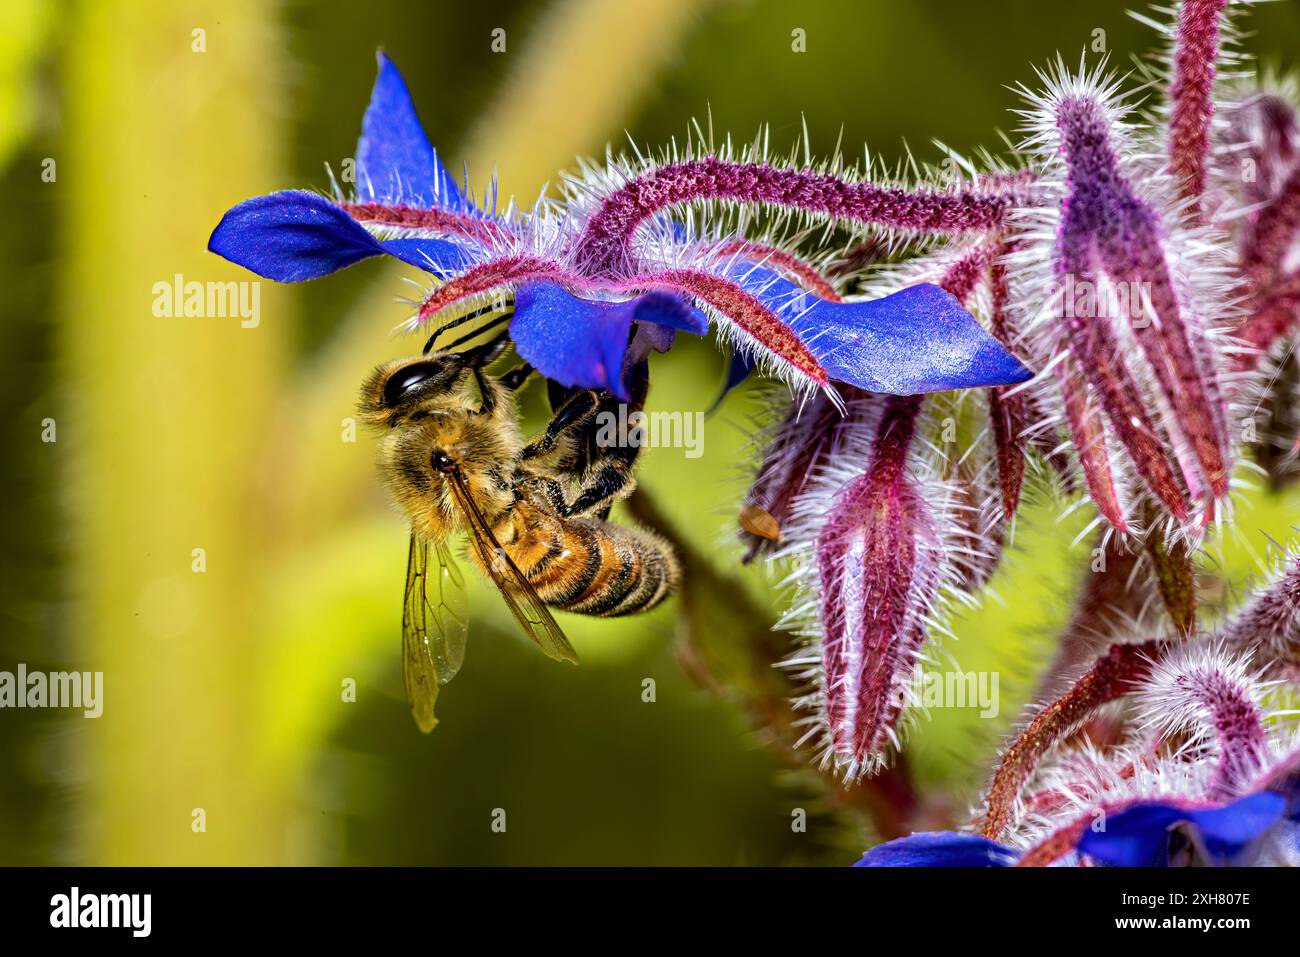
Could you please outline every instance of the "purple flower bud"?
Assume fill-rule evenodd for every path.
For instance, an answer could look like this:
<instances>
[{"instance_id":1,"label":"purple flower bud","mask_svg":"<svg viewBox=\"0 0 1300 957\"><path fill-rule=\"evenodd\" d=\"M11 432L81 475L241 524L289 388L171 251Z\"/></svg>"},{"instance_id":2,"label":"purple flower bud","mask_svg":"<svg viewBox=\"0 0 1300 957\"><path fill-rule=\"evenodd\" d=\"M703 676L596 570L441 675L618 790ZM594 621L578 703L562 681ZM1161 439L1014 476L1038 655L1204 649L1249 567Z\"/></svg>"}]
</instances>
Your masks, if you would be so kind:
<instances>
[{"instance_id":1,"label":"purple flower bud","mask_svg":"<svg viewBox=\"0 0 1300 957\"><path fill-rule=\"evenodd\" d=\"M1086 97L1067 97L1058 110L1069 193L1064 208L1058 247L1060 273L1100 281L1104 275L1113 285L1126 285L1130 295L1125 315L1116 317L1134 332L1171 414L1161 423L1176 443L1189 442L1193 454L1180 464L1199 466L1214 498L1228 494L1220 425L1215 416L1217 389L1197 353L1206 350L1205 338L1187 320L1186 311L1174 284L1163 245L1164 228L1154 209L1140 198L1124 178L1110 143L1107 120L1100 104ZM1116 338L1107 330L1108 317L1070 317L1069 336L1122 437L1151 488L1178 514L1181 506L1175 481L1159 447L1156 426L1148 416L1149 403L1124 363ZM1190 467L1181 476L1196 491L1205 486ZM1150 307L1156 315L1143 314Z\"/></svg>"},{"instance_id":2,"label":"purple flower bud","mask_svg":"<svg viewBox=\"0 0 1300 957\"><path fill-rule=\"evenodd\" d=\"M1139 696L1144 725L1164 738L1179 735L1189 736L1184 752L1194 761L1199 750L1217 755L1217 768L1205 794L1211 800L1224 800L1236 794L1258 774L1265 759L1266 741L1259 701L1263 687L1249 669L1248 658L1225 652L1221 646L1198 643L1177 646L1156 663Z\"/></svg>"},{"instance_id":3,"label":"purple flower bud","mask_svg":"<svg viewBox=\"0 0 1300 957\"><path fill-rule=\"evenodd\" d=\"M1229 463L1225 407L1218 380L1221 346L1208 325L1223 314L1223 298L1230 285L1225 254L1187 232L1160 179L1142 171L1133 157L1132 133L1113 85L1096 72L1071 77L1059 63L1044 95L1027 94L1034 108L1027 147L1039 152L1045 180L1059 192L1059 207L1027 214L1026 222L1042 224L1026 241L1016 260L1039 270L1044 259L1052 265L1041 275L1048 308L1034 319L1042 364L1058 364L1065 418L1074 437L1088 485L1108 521L1120 531L1128 527L1117 477L1132 469L1146 489L1179 521L1190 522L1195 507L1209 508L1229 495Z\"/></svg>"},{"instance_id":4,"label":"purple flower bud","mask_svg":"<svg viewBox=\"0 0 1300 957\"><path fill-rule=\"evenodd\" d=\"M1300 557L1288 556L1279 575L1271 585L1254 596L1227 623L1220 634L1226 647L1252 655L1272 673L1284 673L1300 667Z\"/></svg>"},{"instance_id":5,"label":"purple flower bud","mask_svg":"<svg viewBox=\"0 0 1300 957\"><path fill-rule=\"evenodd\" d=\"M915 431L919 397L888 399L882 414L869 468L837 495L816 542L816 563L821 595L823 708L829 735L828 746L838 764L847 766L850 775L877 765L891 744L898 744L895 727L906 701L905 686L926 636L926 624L940 581L940 542L935 520L918 486L907 470L908 451Z\"/></svg>"}]
</instances>

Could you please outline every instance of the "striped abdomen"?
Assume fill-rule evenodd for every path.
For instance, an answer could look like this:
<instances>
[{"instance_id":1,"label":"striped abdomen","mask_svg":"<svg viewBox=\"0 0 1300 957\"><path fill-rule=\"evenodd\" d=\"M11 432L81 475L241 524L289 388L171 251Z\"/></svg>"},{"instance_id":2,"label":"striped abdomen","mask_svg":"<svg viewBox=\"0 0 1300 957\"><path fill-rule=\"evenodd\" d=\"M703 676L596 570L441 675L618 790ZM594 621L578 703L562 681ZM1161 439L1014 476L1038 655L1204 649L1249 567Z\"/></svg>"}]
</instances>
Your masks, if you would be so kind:
<instances>
[{"instance_id":1,"label":"striped abdomen","mask_svg":"<svg viewBox=\"0 0 1300 957\"><path fill-rule=\"evenodd\" d=\"M619 616L649 610L673 592L679 579L678 564L668 545L652 533L591 519L562 520L525 507L524 523L527 529L506 549L527 580L548 605L577 613L599 616Z\"/></svg>"}]
</instances>

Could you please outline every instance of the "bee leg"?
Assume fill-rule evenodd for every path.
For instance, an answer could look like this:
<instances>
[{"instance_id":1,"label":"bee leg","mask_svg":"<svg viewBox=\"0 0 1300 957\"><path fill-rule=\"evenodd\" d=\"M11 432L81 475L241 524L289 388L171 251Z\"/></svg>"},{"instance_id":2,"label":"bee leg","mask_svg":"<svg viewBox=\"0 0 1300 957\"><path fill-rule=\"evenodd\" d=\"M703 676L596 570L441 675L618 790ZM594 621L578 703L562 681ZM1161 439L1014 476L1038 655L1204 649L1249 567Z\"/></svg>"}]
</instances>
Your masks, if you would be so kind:
<instances>
[{"instance_id":1,"label":"bee leg","mask_svg":"<svg viewBox=\"0 0 1300 957\"><path fill-rule=\"evenodd\" d=\"M480 370L488 366L502 355L509 343L508 338L508 332L503 331L484 344L475 347L460 354L463 362L476 370Z\"/></svg>"},{"instance_id":2,"label":"bee leg","mask_svg":"<svg viewBox=\"0 0 1300 957\"><path fill-rule=\"evenodd\" d=\"M529 484L535 491L540 493L549 503L552 509L559 515L566 515L568 507L568 502L565 490L560 481L540 475L529 473L528 478Z\"/></svg>"},{"instance_id":3,"label":"bee leg","mask_svg":"<svg viewBox=\"0 0 1300 957\"><path fill-rule=\"evenodd\" d=\"M470 370L481 401L480 414L491 414L495 409L494 393L485 380L483 369L501 356L508 344L508 333L502 332L486 343L461 353L461 359Z\"/></svg>"},{"instance_id":4,"label":"bee leg","mask_svg":"<svg viewBox=\"0 0 1300 957\"><path fill-rule=\"evenodd\" d=\"M550 462L553 472L577 484L576 498L560 512L566 516L588 516L606 519L614 501L624 497L634 489L634 469L640 450L639 443L611 444L603 433L602 418L607 416L614 421L625 421L626 417L642 409L646 392L643 386L633 391L632 403L623 403L607 392L595 394L596 404L593 410L566 423L565 428L568 450L563 461ZM557 418L566 417L568 401L561 405Z\"/></svg>"},{"instance_id":5,"label":"bee leg","mask_svg":"<svg viewBox=\"0 0 1300 957\"><path fill-rule=\"evenodd\" d=\"M594 391L587 390L573 394L558 410L542 436L525 446L521 454L521 460L525 461L546 455L554 451L562 438L571 433L578 433L586 426L588 418L595 414L598 404L598 396Z\"/></svg>"},{"instance_id":6,"label":"bee leg","mask_svg":"<svg viewBox=\"0 0 1300 957\"><path fill-rule=\"evenodd\" d=\"M479 410L479 414L491 414L495 409L495 402L491 391L484 379L480 368L476 366L472 371L475 383L482 400L481 405Z\"/></svg>"},{"instance_id":7,"label":"bee leg","mask_svg":"<svg viewBox=\"0 0 1300 957\"><path fill-rule=\"evenodd\" d=\"M639 445L627 445L610 448L594 462L577 496L562 514L569 518L594 514L602 518L606 517L613 503L631 493L635 486L635 464L640 452Z\"/></svg>"}]
</instances>

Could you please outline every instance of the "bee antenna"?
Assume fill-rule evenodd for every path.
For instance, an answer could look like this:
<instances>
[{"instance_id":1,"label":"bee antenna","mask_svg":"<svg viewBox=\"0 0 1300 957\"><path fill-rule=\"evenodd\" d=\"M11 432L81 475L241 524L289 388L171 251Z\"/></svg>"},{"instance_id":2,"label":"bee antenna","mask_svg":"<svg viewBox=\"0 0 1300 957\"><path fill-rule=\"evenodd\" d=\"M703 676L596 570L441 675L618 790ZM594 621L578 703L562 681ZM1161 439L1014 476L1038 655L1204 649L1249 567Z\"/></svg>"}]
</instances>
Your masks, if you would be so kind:
<instances>
[{"instance_id":1,"label":"bee antenna","mask_svg":"<svg viewBox=\"0 0 1300 957\"><path fill-rule=\"evenodd\" d=\"M459 337L446 345L445 351L453 351L456 347L476 338L491 329L509 321L513 316L513 311L507 311L489 322ZM506 336L508 332L504 331L491 341L494 342Z\"/></svg>"},{"instance_id":2,"label":"bee antenna","mask_svg":"<svg viewBox=\"0 0 1300 957\"><path fill-rule=\"evenodd\" d=\"M429 339L423 349L423 353L427 354L432 351L438 338L443 334L455 328L482 316L495 312L500 306L493 304L471 312L443 324ZM514 314L512 310L514 303L512 299L505 303L506 311L502 317L458 339L447 346L447 351L473 338L494 325Z\"/></svg>"}]
</instances>

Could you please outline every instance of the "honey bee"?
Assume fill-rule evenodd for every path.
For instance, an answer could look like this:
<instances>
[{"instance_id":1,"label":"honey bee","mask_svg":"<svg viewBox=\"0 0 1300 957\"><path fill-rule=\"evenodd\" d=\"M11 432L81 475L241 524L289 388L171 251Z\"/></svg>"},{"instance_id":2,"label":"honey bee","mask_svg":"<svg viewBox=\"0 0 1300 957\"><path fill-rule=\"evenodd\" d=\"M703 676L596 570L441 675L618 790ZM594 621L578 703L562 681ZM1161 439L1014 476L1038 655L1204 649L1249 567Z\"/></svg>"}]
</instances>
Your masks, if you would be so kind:
<instances>
[{"instance_id":1,"label":"honey bee","mask_svg":"<svg viewBox=\"0 0 1300 957\"><path fill-rule=\"evenodd\" d=\"M426 734L435 727L434 705L439 689L454 677L463 662L468 624L463 578L452 557L449 541L461 531L467 534L470 560L494 583L525 633L551 658L577 664L577 655L547 606L594 616L622 616L654 608L677 588L680 567L669 545L651 532L608 522L609 507L633 490L636 447L600 447L595 441L595 416L615 401L608 393L571 389L554 399L555 415L541 434L525 444L519 427L515 394L533 371L527 364L498 377L484 371L504 351L504 337L462 352L431 351L436 335L421 355L380 364L362 386L359 413L365 423L383 431L379 459L382 482L412 524L402 621L404 690L417 725Z\"/></svg>"}]
</instances>

